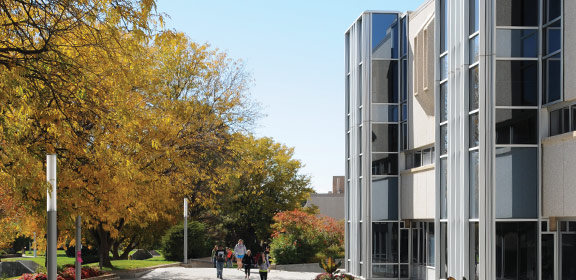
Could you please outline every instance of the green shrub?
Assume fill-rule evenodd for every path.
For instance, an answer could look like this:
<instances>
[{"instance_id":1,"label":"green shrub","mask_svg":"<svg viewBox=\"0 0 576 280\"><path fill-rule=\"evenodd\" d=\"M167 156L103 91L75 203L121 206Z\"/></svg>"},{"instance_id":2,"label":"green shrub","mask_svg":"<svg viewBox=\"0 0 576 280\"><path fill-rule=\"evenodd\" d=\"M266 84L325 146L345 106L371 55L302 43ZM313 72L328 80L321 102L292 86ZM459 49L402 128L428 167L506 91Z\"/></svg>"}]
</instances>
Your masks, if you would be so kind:
<instances>
[{"instance_id":1,"label":"green shrub","mask_svg":"<svg viewBox=\"0 0 576 280\"><path fill-rule=\"evenodd\" d=\"M206 234L205 225L199 222L192 221L188 223L188 258L197 258L209 256L211 248L210 246L211 242L207 239ZM161 249L166 259L173 261L183 261L183 246L184 234L183 230L184 228L182 224L171 227L162 238L162 244Z\"/></svg>"}]
</instances>

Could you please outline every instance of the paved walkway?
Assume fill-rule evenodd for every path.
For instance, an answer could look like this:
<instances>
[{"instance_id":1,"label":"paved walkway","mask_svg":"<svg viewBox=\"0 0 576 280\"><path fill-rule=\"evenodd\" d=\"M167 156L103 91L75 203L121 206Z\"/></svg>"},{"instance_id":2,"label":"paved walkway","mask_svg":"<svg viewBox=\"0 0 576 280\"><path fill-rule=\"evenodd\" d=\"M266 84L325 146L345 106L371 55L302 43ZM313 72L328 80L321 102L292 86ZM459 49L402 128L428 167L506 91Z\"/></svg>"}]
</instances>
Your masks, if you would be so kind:
<instances>
[{"instance_id":1,"label":"paved walkway","mask_svg":"<svg viewBox=\"0 0 576 280\"><path fill-rule=\"evenodd\" d=\"M141 277L140 279L153 279L157 280L161 279L180 280L188 279L201 280L216 280L216 268L195 268L173 267L169 267L167 268L159 268L152 271ZM273 280L313 280L318 273L300 272L290 272L286 271L272 270L268 275L268 279ZM223 272L223 280L244 280L244 272L234 268L225 268ZM250 280L259 280L260 278L257 269L252 269Z\"/></svg>"}]
</instances>

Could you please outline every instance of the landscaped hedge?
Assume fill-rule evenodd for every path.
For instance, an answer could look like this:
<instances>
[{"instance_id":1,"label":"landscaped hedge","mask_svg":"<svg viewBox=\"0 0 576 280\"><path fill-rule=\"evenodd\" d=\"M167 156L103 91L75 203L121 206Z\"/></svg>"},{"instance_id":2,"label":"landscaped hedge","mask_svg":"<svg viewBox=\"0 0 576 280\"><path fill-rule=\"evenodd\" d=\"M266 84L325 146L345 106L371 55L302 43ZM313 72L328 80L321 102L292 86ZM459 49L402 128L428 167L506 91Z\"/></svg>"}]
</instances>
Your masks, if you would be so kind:
<instances>
[{"instance_id":1,"label":"landscaped hedge","mask_svg":"<svg viewBox=\"0 0 576 280\"><path fill-rule=\"evenodd\" d=\"M193 221L188 223L188 258L197 258L209 256L211 248L210 246L211 242L207 239L206 234L205 225L199 222ZM183 261L183 246L184 234L183 232L184 228L182 224L171 227L162 238L162 248L165 259L173 261Z\"/></svg>"}]
</instances>

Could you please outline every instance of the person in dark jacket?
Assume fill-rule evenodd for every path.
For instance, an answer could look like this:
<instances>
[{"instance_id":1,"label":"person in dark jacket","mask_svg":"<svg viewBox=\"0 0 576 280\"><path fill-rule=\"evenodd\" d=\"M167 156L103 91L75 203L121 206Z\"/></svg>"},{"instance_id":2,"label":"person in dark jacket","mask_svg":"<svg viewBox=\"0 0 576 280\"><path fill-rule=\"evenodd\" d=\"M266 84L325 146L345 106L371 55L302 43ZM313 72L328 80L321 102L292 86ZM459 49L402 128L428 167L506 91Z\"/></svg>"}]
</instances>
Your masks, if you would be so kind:
<instances>
[{"instance_id":1,"label":"person in dark jacket","mask_svg":"<svg viewBox=\"0 0 576 280\"><path fill-rule=\"evenodd\" d=\"M216 258L217 278L222 279L223 279L222 273L223 275L223 270L224 264L226 260L226 251L225 251L223 246L219 244L218 248L219 249L215 252Z\"/></svg>"},{"instance_id":2,"label":"person in dark jacket","mask_svg":"<svg viewBox=\"0 0 576 280\"><path fill-rule=\"evenodd\" d=\"M245 272L245 279L250 279L250 272L253 262L253 258L251 255L251 251L249 250L247 250L245 255L242 260L243 265Z\"/></svg>"}]
</instances>

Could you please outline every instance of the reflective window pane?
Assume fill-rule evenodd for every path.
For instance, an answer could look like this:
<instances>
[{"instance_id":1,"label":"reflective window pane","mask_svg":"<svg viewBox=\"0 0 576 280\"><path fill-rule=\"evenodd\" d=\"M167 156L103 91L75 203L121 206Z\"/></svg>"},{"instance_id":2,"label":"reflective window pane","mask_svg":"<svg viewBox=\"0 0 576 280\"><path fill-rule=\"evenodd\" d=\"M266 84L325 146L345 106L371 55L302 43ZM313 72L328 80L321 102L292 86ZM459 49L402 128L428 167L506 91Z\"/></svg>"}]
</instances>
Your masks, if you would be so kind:
<instances>
[{"instance_id":1,"label":"reflective window pane","mask_svg":"<svg viewBox=\"0 0 576 280\"><path fill-rule=\"evenodd\" d=\"M545 46L544 54L550 54L558 50L560 50L561 46L561 29L559 28L554 27L552 28L546 28L544 32L544 48Z\"/></svg>"},{"instance_id":2,"label":"reflective window pane","mask_svg":"<svg viewBox=\"0 0 576 280\"><path fill-rule=\"evenodd\" d=\"M390 61L374 60L372 66L372 103L398 103L398 61Z\"/></svg>"},{"instance_id":3,"label":"reflective window pane","mask_svg":"<svg viewBox=\"0 0 576 280\"><path fill-rule=\"evenodd\" d=\"M377 58L397 58L399 45L398 38L398 18L396 14L372 14L372 57Z\"/></svg>"},{"instance_id":4,"label":"reflective window pane","mask_svg":"<svg viewBox=\"0 0 576 280\"><path fill-rule=\"evenodd\" d=\"M448 34L447 29L447 24L448 6L446 2L448 0L440 0L440 53L444 53L447 49Z\"/></svg>"},{"instance_id":5,"label":"reflective window pane","mask_svg":"<svg viewBox=\"0 0 576 280\"><path fill-rule=\"evenodd\" d=\"M400 262L403 263L408 263L409 261L409 234L410 230L408 229L401 229L400 234Z\"/></svg>"},{"instance_id":6,"label":"reflective window pane","mask_svg":"<svg viewBox=\"0 0 576 280\"><path fill-rule=\"evenodd\" d=\"M440 161L440 187L441 209L441 219L446 219L447 217L447 158L441 158Z\"/></svg>"},{"instance_id":7,"label":"reflective window pane","mask_svg":"<svg viewBox=\"0 0 576 280\"><path fill-rule=\"evenodd\" d=\"M399 106L395 105L394 105L372 104L372 121L375 122L398 122L398 107Z\"/></svg>"},{"instance_id":8,"label":"reflective window pane","mask_svg":"<svg viewBox=\"0 0 576 280\"><path fill-rule=\"evenodd\" d=\"M448 78L448 55L446 55L440 58L440 80L444 80Z\"/></svg>"},{"instance_id":9,"label":"reflective window pane","mask_svg":"<svg viewBox=\"0 0 576 280\"><path fill-rule=\"evenodd\" d=\"M404 103L407 99L407 94L408 88L407 84L408 80L407 71L407 61L408 60L404 59L402 61L402 75L403 75L401 80L402 84L402 100Z\"/></svg>"},{"instance_id":10,"label":"reflective window pane","mask_svg":"<svg viewBox=\"0 0 576 280\"><path fill-rule=\"evenodd\" d=\"M479 145L479 120L478 113L474 114L469 116L469 127L470 131L469 138L469 147L471 148L475 147Z\"/></svg>"},{"instance_id":11,"label":"reflective window pane","mask_svg":"<svg viewBox=\"0 0 576 280\"><path fill-rule=\"evenodd\" d=\"M408 147L408 127L406 122L403 122L401 126L402 126L402 150L406 150Z\"/></svg>"},{"instance_id":12,"label":"reflective window pane","mask_svg":"<svg viewBox=\"0 0 576 280\"><path fill-rule=\"evenodd\" d=\"M372 175L398 175L398 154L386 154L372 153Z\"/></svg>"},{"instance_id":13,"label":"reflective window pane","mask_svg":"<svg viewBox=\"0 0 576 280\"><path fill-rule=\"evenodd\" d=\"M398 152L398 124L372 124L372 152Z\"/></svg>"},{"instance_id":14,"label":"reflective window pane","mask_svg":"<svg viewBox=\"0 0 576 280\"><path fill-rule=\"evenodd\" d=\"M469 34L472 34L479 30L479 0L470 0L469 3Z\"/></svg>"},{"instance_id":15,"label":"reflective window pane","mask_svg":"<svg viewBox=\"0 0 576 280\"><path fill-rule=\"evenodd\" d=\"M403 121L407 120L408 110L407 104L405 103L403 104L402 105L402 121Z\"/></svg>"},{"instance_id":16,"label":"reflective window pane","mask_svg":"<svg viewBox=\"0 0 576 280\"><path fill-rule=\"evenodd\" d=\"M427 265L430 266L435 266L435 239L434 222L429 222L431 223L427 223L428 227L427 234L427 239L428 243L427 244L428 251Z\"/></svg>"},{"instance_id":17,"label":"reflective window pane","mask_svg":"<svg viewBox=\"0 0 576 280\"><path fill-rule=\"evenodd\" d=\"M497 29L497 57L537 57L538 53L538 29Z\"/></svg>"},{"instance_id":18,"label":"reflective window pane","mask_svg":"<svg viewBox=\"0 0 576 280\"><path fill-rule=\"evenodd\" d=\"M471 39L470 38L469 47L469 63L472 64L473 64L479 60L479 35L478 35Z\"/></svg>"},{"instance_id":19,"label":"reflective window pane","mask_svg":"<svg viewBox=\"0 0 576 280\"><path fill-rule=\"evenodd\" d=\"M390 222L388 223L373 223L373 234L372 263L394 263L398 262L398 222Z\"/></svg>"},{"instance_id":20,"label":"reflective window pane","mask_svg":"<svg viewBox=\"0 0 576 280\"><path fill-rule=\"evenodd\" d=\"M535 61L496 61L496 67L497 71L496 78L496 106L538 106L538 63Z\"/></svg>"},{"instance_id":21,"label":"reflective window pane","mask_svg":"<svg viewBox=\"0 0 576 280\"><path fill-rule=\"evenodd\" d=\"M447 93L448 95L447 88L447 83L443 83L445 84L440 85L440 122L444 122L447 121L448 111L448 98Z\"/></svg>"},{"instance_id":22,"label":"reflective window pane","mask_svg":"<svg viewBox=\"0 0 576 280\"><path fill-rule=\"evenodd\" d=\"M471 222L469 232L470 256L469 261L470 259L470 275L469 279L474 280L479 280L479 241L479 222Z\"/></svg>"},{"instance_id":23,"label":"reflective window pane","mask_svg":"<svg viewBox=\"0 0 576 280\"><path fill-rule=\"evenodd\" d=\"M576 234L562 234L562 253L561 251L562 257L562 279L576 279L576 269L574 265L574 261L576 258Z\"/></svg>"},{"instance_id":24,"label":"reflective window pane","mask_svg":"<svg viewBox=\"0 0 576 280\"><path fill-rule=\"evenodd\" d=\"M537 148L507 148L496 148L495 177L496 186L495 187L496 192L495 196L496 200L496 218L513 218L517 219L528 218L537 218L538 208L538 157Z\"/></svg>"},{"instance_id":25,"label":"reflective window pane","mask_svg":"<svg viewBox=\"0 0 576 280\"><path fill-rule=\"evenodd\" d=\"M557 101L561 99L562 92L561 85L561 61L558 59L552 58L544 61L544 66L543 70L545 75L544 77L545 81L545 87L543 95L543 103L551 103Z\"/></svg>"},{"instance_id":26,"label":"reflective window pane","mask_svg":"<svg viewBox=\"0 0 576 280\"><path fill-rule=\"evenodd\" d=\"M469 158L469 196L470 202L469 215L471 219L478 218L478 214L479 184L479 178L478 174L479 170L478 167L479 163L479 159L478 150L470 151Z\"/></svg>"},{"instance_id":27,"label":"reflective window pane","mask_svg":"<svg viewBox=\"0 0 576 280\"><path fill-rule=\"evenodd\" d=\"M541 266L542 280L555 280L554 266L555 254L554 235L550 234L542 234L541 239L541 249L542 255L541 262L542 260Z\"/></svg>"},{"instance_id":28,"label":"reflective window pane","mask_svg":"<svg viewBox=\"0 0 576 280\"><path fill-rule=\"evenodd\" d=\"M538 128L538 119L537 110L529 109L496 109L496 144L537 144Z\"/></svg>"},{"instance_id":29,"label":"reflective window pane","mask_svg":"<svg viewBox=\"0 0 576 280\"><path fill-rule=\"evenodd\" d=\"M496 280L503 280L517 279L528 280L534 280L538 279L537 251L537 237L538 235L536 222L496 222Z\"/></svg>"},{"instance_id":30,"label":"reflective window pane","mask_svg":"<svg viewBox=\"0 0 576 280\"><path fill-rule=\"evenodd\" d=\"M570 119L569 112L568 108L564 108L550 112L550 136L552 136L565 133L569 131L570 131Z\"/></svg>"},{"instance_id":31,"label":"reflective window pane","mask_svg":"<svg viewBox=\"0 0 576 280\"><path fill-rule=\"evenodd\" d=\"M479 108L479 84L478 67L473 67L475 68L470 69L469 78L469 111L471 111L475 110Z\"/></svg>"},{"instance_id":32,"label":"reflective window pane","mask_svg":"<svg viewBox=\"0 0 576 280\"><path fill-rule=\"evenodd\" d=\"M372 274L373 272L373 277L378 278L398 278L399 271L398 270L398 265L373 265Z\"/></svg>"},{"instance_id":33,"label":"reflective window pane","mask_svg":"<svg viewBox=\"0 0 576 280\"><path fill-rule=\"evenodd\" d=\"M372 201L372 221L398 220L398 178L392 177L388 178L378 179L372 180L372 193L371 197Z\"/></svg>"},{"instance_id":34,"label":"reflective window pane","mask_svg":"<svg viewBox=\"0 0 576 280\"><path fill-rule=\"evenodd\" d=\"M447 126L448 125L444 125L440 126L440 155L444 155L447 154L448 143Z\"/></svg>"},{"instance_id":35,"label":"reflective window pane","mask_svg":"<svg viewBox=\"0 0 576 280\"><path fill-rule=\"evenodd\" d=\"M576 106L572 106L572 124L571 131L576 131Z\"/></svg>"},{"instance_id":36,"label":"reflective window pane","mask_svg":"<svg viewBox=\"0 0 576 280\"><path fill-rule=\"evenodd\" d=\"M498 0L496 3L496 24L499 26L538 26L539 14L539 0Z\"/></svg>"},{"instance_id":37,"label":"reflective window pane","mask_svg":"<svg viewBox=\"0 0 576 280\"><path fill-rule=\"evenodd\" d=\"M561 12L562 0L545 0L544 3L545 14L546 16L545 23L549 22L557 18L561 15Z\"/></svg>"}]
</instances>

